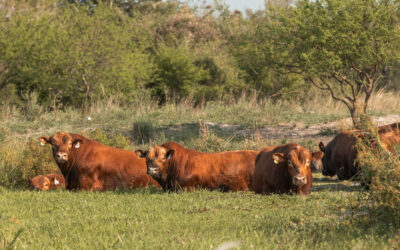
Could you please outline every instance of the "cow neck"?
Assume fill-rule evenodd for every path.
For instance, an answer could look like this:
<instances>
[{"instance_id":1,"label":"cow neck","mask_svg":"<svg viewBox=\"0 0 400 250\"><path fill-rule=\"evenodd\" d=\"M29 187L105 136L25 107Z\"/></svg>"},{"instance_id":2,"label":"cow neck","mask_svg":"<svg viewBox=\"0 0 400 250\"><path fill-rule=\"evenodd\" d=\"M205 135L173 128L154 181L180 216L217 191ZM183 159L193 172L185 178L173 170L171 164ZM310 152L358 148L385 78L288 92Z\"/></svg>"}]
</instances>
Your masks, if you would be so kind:
<instances>
[{"instance_id":1,"label":"cow neck","mask_svg":"<svg viewBox=\"0 0 400 250\"><path fill-rule=\"evenodd\" d=\"M180 181L182 177L182 170L184 171L185 162L183 162L182 155L183 154L177 153L169 160L168 165L166 176L162 178L162 182L163 182L162 186L169 190L170 189L175 189L179 188Z\"/></svg>"},{"instance_id":2,"label":"cow neck","mask_svg":"<svg viewBox=\"0 0 400 250\"><path fill-rule=\"evenodd\" d=\"M72 136L72 140L80 139L83 141L82 142L79 148L77 149L74 148L70 154L69 159L66 163L62 164L58 164L59 167L68 184L69 184L70 176L74 174L74 169L75 171L78 166L80 161L81 156L86 152L88 148L91 148L87 145L93 144L91 143L94 142L80 135L74 134L69 134Z\"/></svg>"},{"instance_id":3,"label":"cow neck","mask_svg":"<svg viewBox=\"0 0 400 250\"><path fill-rule=\"evenodd\" d=\"M162 185L164 189L171 190L175 190L180 188L184 188L183 177L185 170L187 164L188 156L191 152L189 152L190 150L185 148L180 145L176 145L176 146L170 148L175 150L175 153L173 157L169 160L168 165L166 176L162 179L160 184Z\"/></svg>"}]
</instances>

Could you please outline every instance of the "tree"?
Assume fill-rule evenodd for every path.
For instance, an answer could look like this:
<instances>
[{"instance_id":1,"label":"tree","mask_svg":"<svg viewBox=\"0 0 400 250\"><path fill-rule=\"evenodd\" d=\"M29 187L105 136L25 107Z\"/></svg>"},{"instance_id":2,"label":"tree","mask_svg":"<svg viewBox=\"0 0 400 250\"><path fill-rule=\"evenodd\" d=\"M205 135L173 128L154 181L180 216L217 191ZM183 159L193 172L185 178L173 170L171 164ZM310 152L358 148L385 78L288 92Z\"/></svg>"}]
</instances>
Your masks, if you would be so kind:
<instances>
[{"instance_id":1,"label":"tree","mask_svg":"<svg viewBox=\"0 0 400 250\"><path fill-rule=\"evenodd\" d=\"M368 103L372 93L381 79L383 69L397 60L400 47L400 31L397 21L398 5L397 1L383 0L324 0L318 1L300 0L295 6L288 8L276 8L268 10L270 20L261 31L270 41L268 45L267 59L279 72L300 74L307 81L319 89L329 92L334 100L341 102L348 108L355 126L360 126L361 118L367 115Z\"/></svg>"},{"instance_id":2,"label":"tree","mask_svg":"<svg viewBox=\"0 0 400 250\"><path fill-rule=\"evenodd\" d=\"M116 7L111 8L101 3L92 11L85 5L75 4L63 5L38 13L25 11L20 13L18 8L11 21L4 21L0 29L0 93L7 87L6 93L15 93L20 94L30 91L38 92L40 104L55 106L56 99L63 104L88 109L91 103L104 99L111 99L121 103L133 102L144 85L149 81L155 70L149 54L146 50L148 47L147 36L143 35L143 29L137 28L133 20L123 13Z\"/></svg>"}]
</instances>

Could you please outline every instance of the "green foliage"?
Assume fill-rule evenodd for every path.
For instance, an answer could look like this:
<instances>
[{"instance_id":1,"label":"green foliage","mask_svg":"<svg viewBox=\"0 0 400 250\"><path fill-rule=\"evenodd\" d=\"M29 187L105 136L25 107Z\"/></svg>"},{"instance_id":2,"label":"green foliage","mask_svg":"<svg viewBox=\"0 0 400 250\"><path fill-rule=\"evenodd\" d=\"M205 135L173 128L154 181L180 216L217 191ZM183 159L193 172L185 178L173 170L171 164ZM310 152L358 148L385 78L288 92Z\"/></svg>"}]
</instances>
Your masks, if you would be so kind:
<instances>
[{"instance_id":1,"label":"green foliage","mask_svg":"<svg viewBox=\"0 0 400 250\"><path fill-rule=\"evenodd\" d=\"M1 27L0 43L5 44L1 48L0 64L6 69L0 73L3 80L1 84L13 83L19 91L36 90L39 94L41 103L50 104L55 101L54 96L58 96L62 104L78 106L83 105L87 108L90 103L98 99L112 96L122 102L131 102L137 91L149 80L152 73L152 64L142 42L147 38L139 36L140 30L135 29L128 18L115 9L100 4L93 13L89 13L86 6L66 4L54 10L55 14L50 11L39 17L33 12L16 13L11 20Z\"/></svg>"},{"instance_id":2,"label":"green foliage","mask_svg":"<svg viewBox=\"0 0 400 250\"><path fill-rule=\"evenodd\" d=\"M182 46L176 47L170 47L163 45L157 50L156 55L157 70L155 82L151 86L154 90L157 96L175 96L178 100L182 97L189 95L200 82L208 79L210 74L202 67L197 65L192 53L193 53L190 49Z\"/></svg>"},{"instance_id":3,"label":"green foliage","mask_svg":"<svg viewBox=\"0 0 400 250\"><path fill-rule=\"evenodd\" d=\"M236 60L237 64L241 71L240 76L249 87L256 89L269 96L274 95L285 96L293 91L297 90L295 94L290 96L297 96L301 97L300 93L304 91L299 90L304 84L302 78L292 73L282 74L275 71L268 57L268 53L270 49L270 41L268 36L261 32L264 26L270 22L270 18L264 13L250 13L248 18L244 18L240 15L234 15L227 17L223 29L226 29L224 33L229 41L229 50Z\"/></svg>"},{"instance_id":4,"label":"green foliage","mask_svg":"<svg viewBox=\"0 0 400 250\"><path fill-rule=\"evenodd\" d=\"M384 87L388 84L395 89L394 81L398 74L394 63L399 48L397 22L397 2L375 1L339 1L335 0L313 1L267 1L267 11L247 12L245 16L238 12L231 13L221 0L212 6L190 8L185 2L152 0L128 1L86 1L52 0L48 1L17 1L3 6L0 13L0 57L0 98L2 104L12 105L26 110L26 93L37 92L37 104L44 104L44 111L65 109L71 106L82 108L87 112L91 106L105 99L119 105L136 103L148 91L162 103L170 99L192 98L194 106L212 100L221 100L230 102L244 92L249 93L256 90L264 97L305 100L311 95L308 90L310 78L322 87L327 88L319 80L328 78L328 83L339 77L344 77L351 83L343 85L343 94L339 85L333 85L332 90L346 105L351 106L352 92L351 87L360 88L361 97L377 86ZM362 112L362 98L356 93L358 110L353 113ZM373 73L370 84L367 77Z\"/></svg>"},{"instance_id":5,"label":"green foliage","mask_svg":"<svg viewBox=\"0 0 400 250\"><path fill-rule=\"evenodd\" d=\"M137 119L133 122L131 132L130 130L130 135L133 140L136 144L145 143L149 143L155 138L156 134L156 129L154 123L149 119L142 117L138 117L138 119Z\"/></svg>"},{"instance_id":6,"label":"green foliage","mask_svg":"<svg viewBox=\"0 0 400 250\"><path fill-rule=\"evenodd\" d=\"M397 57L392 52L399 50L399 32L395 20L397 5L391 1L336 1L332 0L316 1L298 1L296 7L289 10L283 9L274 10L270 12L273 22L267 28L265 35L273 41L273 49L280 52L270 55L282 66L289 66L304 73L308 77L326 77L331 76L333 72L338 71L343 74L348 74L352 66L362 69L365 67L382 66L390 64ZM349 76L356 77L356 72Z\"/></svg>"},{"instance_id":7,"label":"green foliage","mask_svg":"<svg viewBox=\"0 0 400 250\"><path fill-rule=\"evenodd\" d=\"M332 0L315 1L303 0L297 2L296 6L288 8L273 8L268 13L272 21L267 23L262 31L268 42L265 49L268 60L279 72L286 72L299 74L307 81L318 88L329 92L334 100L339 101L347 106L351 114L355 125L360 124L359 115L366 112L370 95L380 81L383 69L397 61L398 57L397 53L400 49L400 35L397 18L399 7L397 1L379 1L371 0L365 1L359 0L355 1L349 0L342 1Z\"/></svg>"},{"instance_id":8,"label":"green foliage","mask_svg":"<svg viewBox=\"0 0 400 250\"><path fill-rule=\"evenodd\" d=\"M400 151L400 146L395 147L393 152L389 153L380 145L379 140L376 134L372 133L367 139L358 141L357 145L358 153L357 160L360 166L361 172L361 181L369 186L369 191L367 195L368 200L367 204L372 214L371 216L380 219L385 218L398 225L400 224Z\"/></svg>"},{"instance_id":9,"label":"green foliage","mask_svg":"<svg viewBox=\"0 0 400 250\"><path fill-rule=\"evenodd\" d=\"M24 100L24 104L23 111L25 116L27 120L31 120L40 119L40 117L43 113L44 112L44 108L39 102L38 98L38 94L35 92L28 92L23 95Z\"/></svg>"},{"instance_id":10,"label":"green foliage","mask_svg":"<svg viewBox=\"0 0 400 250\"><path fill-rule=\"evenodd\" d=\"M41 146L37 139L31 139L25 143L8 141L7 144L0 145L0 186L11 188L28 188L28 177L31 177L42 174L47 174L58 171L58 168L53 159L51 147L47 146ZM20 151L16 149L21 148Z\"/></svg>"}]
</instances>

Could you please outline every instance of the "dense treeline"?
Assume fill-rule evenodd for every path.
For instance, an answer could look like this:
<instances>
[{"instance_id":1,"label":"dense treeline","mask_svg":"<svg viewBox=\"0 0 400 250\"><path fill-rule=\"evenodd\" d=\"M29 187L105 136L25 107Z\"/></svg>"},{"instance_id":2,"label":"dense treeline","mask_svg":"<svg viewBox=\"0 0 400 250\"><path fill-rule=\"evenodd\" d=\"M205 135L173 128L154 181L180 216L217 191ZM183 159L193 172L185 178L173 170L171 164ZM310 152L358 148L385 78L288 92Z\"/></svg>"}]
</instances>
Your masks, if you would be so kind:
<instances>
[{"instance_id":1,"label":"dense treeline","mask_svg":"<svg viewBox=\"0 0 400 250\"><path fill-rule=\"evenodd\" d=\"M311 27L314 22L327 22L322 16L330 17L328 12L343 14L346 18L343 22L348 26L338 41L342 43L349 66L353 62L359 62L358 54L353 53L354 45L364 49L362 44L343 44L354 20L348 17L347 4L335 4L353 1L275 1L267 2L265 11L241 13L237 11L232 14L223 3L212 6L190 7L182 1L138 0L119 1L26 0L22 1L7 1L0 9L0 99L3 104L23 105L23 101L32 97L32 93L37 93L39 102L52 109L68 106L88 108L92 103L105 99L128 105L138 99L145 90L162 102L170 98L180 99L186 97L194 98L196 102L234 97L243 92L256 90L264 96L299 98L307 98L312 81L307 81L318 75L315 71L331 70L344 65L337 62L343 58L330 56L335 47L327 46L319 54L305 48L318 40L317 46L326 46L326 40L341 34L339 28L330 36L318 36L322 31L316 27ZM379 57L379 83L374 88L383 86L395 88L397 81L396 60ZM393 9L386 21L378 20L385 25L393 25L393 31L397 26L397 7L395 2L384 1ZM373 12L370 17L375 18L374 11L381 8L377 1L370 1L364 5ZM374 35L373 39L382 39L383 44L388 41L378 35L388 35L392 31L389 27L385 32ZM310 8L315 15L301 24L301 15L309 15ZM392 53L399 47L393 46L386 53ZM316 66L315 60L319 57L324 61ZM358 9L354 8L348 11L358 11L364 7L360 5ZM369 52L367 60L377 55ZM302 70L296 71L298 64L303 64ZM300 28L287 27L296 23ZM397 34L391 34L392 40L397 39ZM288 39L287 34L293 34L293 39ZM297 43L295 39L301 39L303 43ZM326 24L327 30L334 28ZM301 33L308 37L301 38ZM357 72L347 78L355 76Z\"/></svg>"}]
</instances>

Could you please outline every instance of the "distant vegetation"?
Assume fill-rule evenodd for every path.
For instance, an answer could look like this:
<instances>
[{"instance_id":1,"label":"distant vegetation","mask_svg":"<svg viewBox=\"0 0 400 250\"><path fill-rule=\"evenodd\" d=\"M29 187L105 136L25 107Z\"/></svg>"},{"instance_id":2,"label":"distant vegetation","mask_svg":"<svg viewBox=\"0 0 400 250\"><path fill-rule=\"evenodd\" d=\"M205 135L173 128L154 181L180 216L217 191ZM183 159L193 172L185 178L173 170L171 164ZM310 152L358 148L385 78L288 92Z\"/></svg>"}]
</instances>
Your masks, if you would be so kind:
<instances>
[{"instance_id":1,"label":"distant vegetation","mask_svg":"<svg viewBox=\"0 0 400 250\"><path fill-rule=\"evenodd\" d=\"M399 8L395 1L267 1L266 11L229 12L225 5L218 2L213 6L190 7L182 1L138 0L107 0L103 1L76 0L7 1L0 6L0 100L3 105L8 104L27 109L26 103L31 95L36 95L37 102L47 110L58 110L70 107L81 108L86 111L96 102L106 99L121 105L131 104L142 98L144 92L161 105L169 100L194 99L193 105L204 104L211 100L234 100L243 93L257 91L260 98L305 100L310 97L311 83L331 93L334 99L346 104L354 117L366 111L371 92L377 88L396 89L399 84L397 54L400 39L398 25Z\"/></svg>"}]
</instances>

